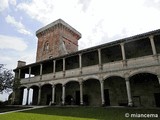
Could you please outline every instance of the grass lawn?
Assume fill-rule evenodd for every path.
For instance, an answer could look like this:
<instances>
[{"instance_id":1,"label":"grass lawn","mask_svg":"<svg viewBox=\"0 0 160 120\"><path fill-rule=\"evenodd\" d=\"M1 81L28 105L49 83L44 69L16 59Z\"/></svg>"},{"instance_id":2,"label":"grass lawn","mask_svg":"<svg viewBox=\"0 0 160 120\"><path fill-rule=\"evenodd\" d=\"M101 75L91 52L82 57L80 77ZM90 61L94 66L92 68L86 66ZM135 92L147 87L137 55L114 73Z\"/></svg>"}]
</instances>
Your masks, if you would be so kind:
<instances>
[{"instance_id":1,"label":"grass lawn","mask_svg":"<svg viewBox=\"0 0 160 120\"><path fill-rule=\"evenodd\" d=\"M0 120L160 120L160 113L160 109L145 109L127 108L111 108L93 107L45 107L47 108L42 108L31 110L21 112L17 112L13 113L5 114L0 115ZM134 114L158 114L158 116L159 118L137 118L125 117L126 112L127 113L129 113L129 115Z\"/></svg>"}]
</instances>

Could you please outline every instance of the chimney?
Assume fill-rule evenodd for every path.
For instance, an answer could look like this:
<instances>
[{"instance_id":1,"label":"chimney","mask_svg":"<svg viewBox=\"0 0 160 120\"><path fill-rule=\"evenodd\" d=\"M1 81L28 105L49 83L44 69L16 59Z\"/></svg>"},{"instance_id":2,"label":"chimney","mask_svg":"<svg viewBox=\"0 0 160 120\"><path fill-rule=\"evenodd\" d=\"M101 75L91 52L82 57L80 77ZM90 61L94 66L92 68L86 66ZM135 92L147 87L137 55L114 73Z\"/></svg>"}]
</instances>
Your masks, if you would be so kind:
<instances>
[{"instance_id":1,"label":"chimney","mask_svg":"<svg viewBox=\"0 0 160 120\"><path fill-rule=\"evenodd\" d=\"M20 61L19 59L17 66L17 67L21 67L26 65L26 62L24 61Z\"/></svg>"}]
</instances>

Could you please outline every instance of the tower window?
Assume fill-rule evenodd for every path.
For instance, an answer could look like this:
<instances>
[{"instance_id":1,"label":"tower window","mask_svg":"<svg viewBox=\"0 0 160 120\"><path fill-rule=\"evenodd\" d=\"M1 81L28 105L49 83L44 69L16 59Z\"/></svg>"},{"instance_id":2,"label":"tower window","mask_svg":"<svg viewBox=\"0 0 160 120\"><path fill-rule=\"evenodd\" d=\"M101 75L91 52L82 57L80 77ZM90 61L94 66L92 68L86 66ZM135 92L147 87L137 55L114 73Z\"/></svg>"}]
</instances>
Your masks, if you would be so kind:
<instances>
[{"instance_id":1,"label":"tower window","mask_svg":"<svg viewBox=\"0 0 160 120\"><path fill-rule=\"evenodd\" d=\"M49 56L49 59L53 58L51 57L53 56Z\"/></svg>"},{"instance_id":2,"label":"tower window","mask_svg":"<svg viewBox=\"0 0 160 120\"><path fill-rule=\"evenodd\" d=\"M47 41L44 45L44 51L49 51L49 42Z\"/></svg>"}]
</instances>

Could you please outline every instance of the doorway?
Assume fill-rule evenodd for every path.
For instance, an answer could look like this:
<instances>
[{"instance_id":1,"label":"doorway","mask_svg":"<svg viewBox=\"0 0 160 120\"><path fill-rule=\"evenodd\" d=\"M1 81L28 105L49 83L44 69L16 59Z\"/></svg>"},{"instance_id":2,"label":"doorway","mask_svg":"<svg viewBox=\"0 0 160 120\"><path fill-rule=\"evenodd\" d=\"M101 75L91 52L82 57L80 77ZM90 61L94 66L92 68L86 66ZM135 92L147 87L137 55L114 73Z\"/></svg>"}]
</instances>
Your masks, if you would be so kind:
<instances>
[{"instance_id":1,"label":"doorway","mask_svg":"<svg viewBox=\"0 0 160 120\"><path fill-rule=\"evenodd\" d=\"M109 91L109 89L104 89L104 94L105 106L110 106Z\"/></svg>"},{"instance_id":2,"label":"doorway","mask_svg":"<svg viewBox=\"0 0 160 120\"><path fill-rule=\"evenodd\" d=\"M51 95L47 95L47 98L46 105L50 105L49 104L51 101L52 100L52 96Z\"/></svg>"},{"instance_id":3,"label":"doorway","mask_svg":"<svg viewBox=\"0 0 160 120\"><path fill-rule=\"evenodd\" d=\"M80 91L76 91L76 98L75 103L76 105L80 105Z\"/></svg>"},{"instance_id":4,"label":"doorway","mask_svg":"<svg viewBox=\"0 0 160 120\"><path fill-rule=\"evenodd\" d=\"M156 107L160 107L160 93L154 93L154 95L155 99Z\"/></svg>"}]
</instances>

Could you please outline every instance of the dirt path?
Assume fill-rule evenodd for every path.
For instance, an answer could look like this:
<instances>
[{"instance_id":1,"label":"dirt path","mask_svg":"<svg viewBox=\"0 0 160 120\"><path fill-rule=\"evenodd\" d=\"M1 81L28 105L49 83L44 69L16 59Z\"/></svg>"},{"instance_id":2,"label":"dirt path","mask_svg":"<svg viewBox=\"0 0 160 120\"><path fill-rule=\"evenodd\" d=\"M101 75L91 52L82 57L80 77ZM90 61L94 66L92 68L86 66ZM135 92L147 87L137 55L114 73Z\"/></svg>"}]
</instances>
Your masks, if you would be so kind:
<instances>
[{"instance_id":1,"label":"dirt path","mask_svg":"<svg viewBox=\"0 0 160 120\"><path fill-rule=\"evenodd\" d=\"M15 112L19 112L29 110L41 108L47 107L49 106L28 106L33 108L29 108L18 110L9 111L0 113L0 115L3 114L11 113Z\"/></svg>"}]
</instances>

